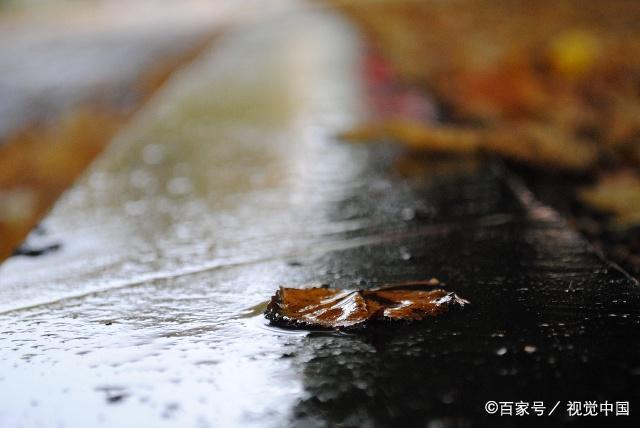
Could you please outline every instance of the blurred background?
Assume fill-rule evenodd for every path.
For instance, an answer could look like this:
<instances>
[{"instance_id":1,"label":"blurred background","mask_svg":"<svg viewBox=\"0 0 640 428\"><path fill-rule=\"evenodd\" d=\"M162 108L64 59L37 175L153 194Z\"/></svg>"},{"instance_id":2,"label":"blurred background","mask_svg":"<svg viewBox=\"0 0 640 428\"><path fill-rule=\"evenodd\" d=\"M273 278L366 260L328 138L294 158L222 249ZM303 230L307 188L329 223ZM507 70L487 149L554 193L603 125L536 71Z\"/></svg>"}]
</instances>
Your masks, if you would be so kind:
<instances>
[{"instance_id":1,"label":"blurred background","mask_svg":"<svg viewBox=\"0 0 640 428\"><path fill-rule=\"evenodd\" d=\"M0 2L0 151L0 259L6 258L38 222L59 196L102 150L114 134L165 80L177 68L194 57L221 29L229 17L230 2L176 1L144 1L132 3L123 1L9 1Z\"/></svg>"},{"instance_id":2,"label":"blurred background","mask_svg":"<svg viewBox=\"0 0 640 428\"><path fill-rule=\"evenodd\" d=\"M361 75L366 88L363 100L370 114L360 125L344 131L346 141L392 140L422 154L497 157L514 166L539 197L562 212L591 242L635 274L640 273L640 178L640 4L633 1L498 1L487 3L471 1L318 1L300 2L170 1L48 1L2 0L0 8L0 259L16 254L38 254L38 249L19 245L50 208L53 203L173 72L192 60L229 28L266 16L267 11L295 6L332 10L347 18L364 40Z\"/></svg>"}]
</instances>

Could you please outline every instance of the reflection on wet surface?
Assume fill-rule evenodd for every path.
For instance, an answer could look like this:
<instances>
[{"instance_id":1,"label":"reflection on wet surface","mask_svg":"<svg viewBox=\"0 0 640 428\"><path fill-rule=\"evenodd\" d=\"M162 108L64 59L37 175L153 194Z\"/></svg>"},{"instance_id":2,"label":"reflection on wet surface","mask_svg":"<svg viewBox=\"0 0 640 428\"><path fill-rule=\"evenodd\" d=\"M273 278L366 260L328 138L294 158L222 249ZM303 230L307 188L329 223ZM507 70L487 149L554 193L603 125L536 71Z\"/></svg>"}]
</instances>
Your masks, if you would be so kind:
<instances>
[{"instance_id":1,"label":"reflection on wet surface","mask_svg":"<svg viewBox=\"0 0 640 428\"><path fill-rule=\"evenodd\" d=\"M640 293L635 282L592 252L555 214L539 204L500 167L479 165L449 171L443 167L408 175L393 170L397 152L391 147L350 146L336 141L330 135L358 118L357 41L343 22L328 14L306 11L282 15L252 29L242 28L226 37L211 54L177 76L93 169L91 173L62 200L44 224L64 244L60 251L35 259L15 258L0 268L0 426L284 426L467 425L482 414L485 400L632 400L640 398L640 349L635 345L640 317ZM260 312L278 286L315 282L349 290L436 276L473 303L468 310L412 326L372 329L361 335L311 333L270 328Z\"/></svg>"}]
</instances>

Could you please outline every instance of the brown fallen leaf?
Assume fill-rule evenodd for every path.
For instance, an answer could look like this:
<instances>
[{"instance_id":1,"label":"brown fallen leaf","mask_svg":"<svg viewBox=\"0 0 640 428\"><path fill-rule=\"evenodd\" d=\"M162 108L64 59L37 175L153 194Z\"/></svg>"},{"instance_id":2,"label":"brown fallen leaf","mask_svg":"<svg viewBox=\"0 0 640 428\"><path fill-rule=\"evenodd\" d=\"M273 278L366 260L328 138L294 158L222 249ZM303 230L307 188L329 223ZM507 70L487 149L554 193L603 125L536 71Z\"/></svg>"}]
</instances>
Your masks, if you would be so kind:
<instances>
[{"instance_id":1,"label":"brown fallen leaf","mask_svg":"<svg viewBox=\"0 0 640 428\"><path fill-rule=\"evenodd\" d=\"M342 133L338 137L349 142L367 142L384 139L391 139L413 150L459 154L468 154L477 152L481 145L481 134L476 129L464 128L456 126L438 125L430 125L411 120L389 120L376 123L365 124Z\"/></svg>"},{"instance_id":2,"label":"brown fallen leaf","mask_svg":"<svg viewBox=\"0 0 640 428\"><path fill-rule=\"evenodd\" d=\"M582 190L579 194L580 200L588 206L598 211L613 214L612 222L613 226L624 229L636 225L640 225L640 177L635 173L631 173L619 172L621 173L603 177L593 186Z\"/></svg>"},{"instance_id":3,"label":"brown fallen leaf","mask_svg":"<svg viewBox=\"0 0 640 428\"><path fill-rule=\"evenodd\" d=\"M431 125L409 120L393 120L375 124L365 125L340 134L340 139L351 142L364 142L385 139L391 139L413 150L429 152L457 154L491 153L509 159L544 168L581 172L591 169L598 159L598 150L594 145L581 141L553 126L542 126L533 122L522 123L490 129L445 125Z\"/></svg>"},{"instance_id":4,"label":"brown fallen leaf","mask_svg":"<svg viewBox=\"0 0 640 428\"><path fill-rule=\"evenodd\" d=\"M429 290L419 289L440 284L437 280L393 284L370 290L346 290L318 287L303 289L281 287L272 298L264 314L273 324L290 328L313 329L347 329L359 327L373 321L416 321L446 313L452 307L464 307L469 302L452 292L439 288Z\"/></svg>"}]
</instances>

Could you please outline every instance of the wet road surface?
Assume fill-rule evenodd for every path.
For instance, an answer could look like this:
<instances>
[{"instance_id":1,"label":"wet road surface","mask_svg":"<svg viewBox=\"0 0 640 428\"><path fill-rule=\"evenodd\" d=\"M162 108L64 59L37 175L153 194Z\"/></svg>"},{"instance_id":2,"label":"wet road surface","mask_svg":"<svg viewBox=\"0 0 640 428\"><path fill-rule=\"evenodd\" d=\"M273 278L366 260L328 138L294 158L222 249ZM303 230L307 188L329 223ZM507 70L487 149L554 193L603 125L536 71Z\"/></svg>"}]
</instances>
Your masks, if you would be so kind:
<instances>
[{"instance_id":1,"label":"wet road surface","mask_svg":"<svg viewBox=\"0 0 640 428\"><path fill-rule=\"evenodd\" d=\"M39 258L12 258L0 268L0 426L214 426L467 426L540 425L540 419L486 416L485 401L543 401L551 407L558 400L631 401L631 418L609 417L609 424L631 422L640 396L640 349L637 344L640 321L640 288L629 276L594 253L554 212L541 204L502 166L469 161L429 160L410 173L398 167L402 154L391 146L350 146L333 139L335 132L356 122L365 113L358 80L358 40L344 22L326 11L278 13L262 24L232 32L198 62L177 75L75 188L65 195L44 223L49 234L63 243L62 249ZM463 311L420 324L373 329L360 335L295 332L269 327L260 312L278 286L320 282L348 289L436 277L472 303ZM546 427L569 422L563 407L543 421Z\"/></svg>"}]
</instances>

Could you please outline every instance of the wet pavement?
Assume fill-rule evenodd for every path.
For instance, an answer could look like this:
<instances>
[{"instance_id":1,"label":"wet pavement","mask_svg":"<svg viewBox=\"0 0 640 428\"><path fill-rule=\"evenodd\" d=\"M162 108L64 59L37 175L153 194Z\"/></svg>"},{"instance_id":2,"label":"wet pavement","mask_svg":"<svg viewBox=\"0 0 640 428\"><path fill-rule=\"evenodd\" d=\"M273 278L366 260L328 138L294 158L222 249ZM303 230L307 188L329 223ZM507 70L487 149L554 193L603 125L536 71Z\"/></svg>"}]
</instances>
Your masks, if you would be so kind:
<instances>
[{"instance_id":1,"label":"wet pavement","mask_svg":"<svg viewBox=\"0 0 640 428\"><path fill-rule=\"evenodd\" d=\"M197 62L180 72L120 136L89 173L59 202L44 224L51 237L63 243L61 249L36 258L14 257L0 267L0 426L154 426L456 426L585 424L584 419L568 420L564 403L553 416L503 417L485 415L485 401L544 401L548 411L559 400L631 401L631 416L595 420L612 425L632 423L640 397L640 289L634 280L599 256L551 210L538 202L503 166L472 161L410 160L420 168L398 168L409 161L392 145L354 146L335 141L334 133L358 121L366 113L358 77L359 41L350 28L330 12L306 10L275 14L263 23L231 32ZM472 303L462 311L417 324L375 328L360 334L289 331L270 327L260 312L278 286L321 282L350 290L434 276Z\"/></svg>"}]
</instances>

